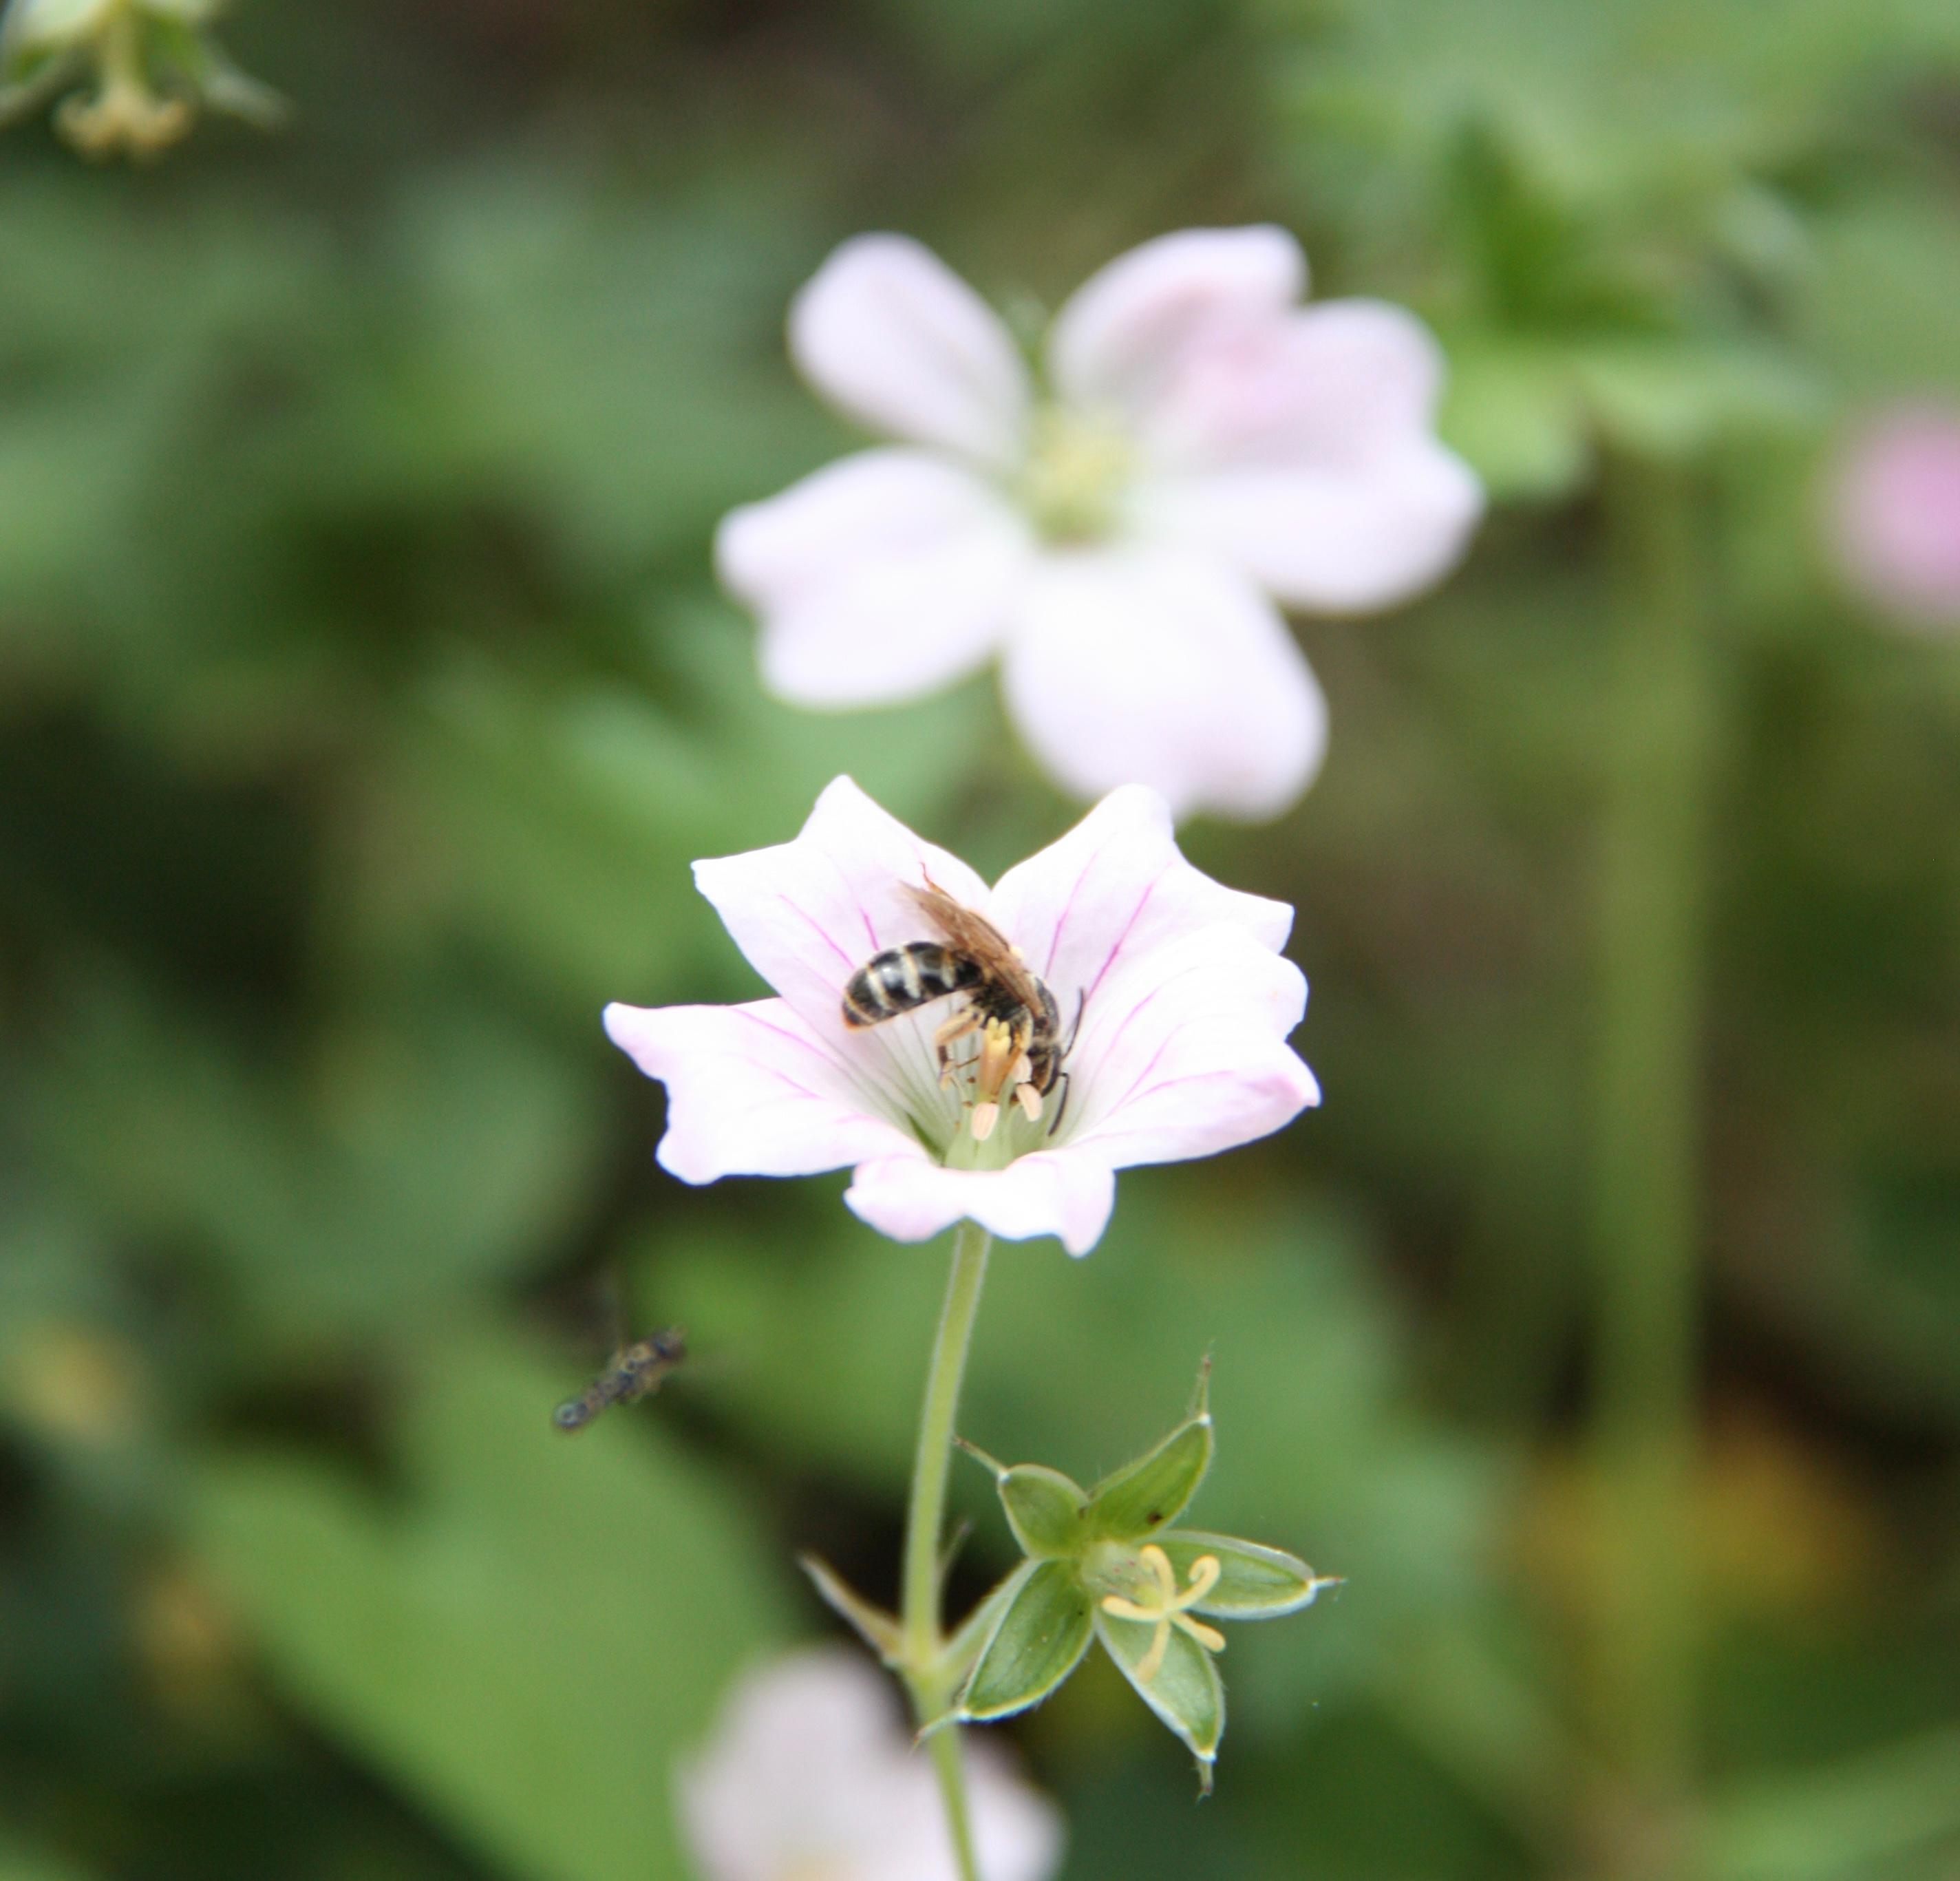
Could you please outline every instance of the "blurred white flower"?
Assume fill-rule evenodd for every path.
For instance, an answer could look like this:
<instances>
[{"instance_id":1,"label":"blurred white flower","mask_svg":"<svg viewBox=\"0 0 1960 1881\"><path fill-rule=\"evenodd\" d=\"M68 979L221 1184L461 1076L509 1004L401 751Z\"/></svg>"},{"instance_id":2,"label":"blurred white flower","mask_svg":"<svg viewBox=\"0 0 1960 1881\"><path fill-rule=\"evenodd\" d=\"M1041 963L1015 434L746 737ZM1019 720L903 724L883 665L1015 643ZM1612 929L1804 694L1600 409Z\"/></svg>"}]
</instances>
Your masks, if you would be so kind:
<instances>
[{"instance_id":1,"label":"blurred white flower","mask_svg":"<svg viewBox=\"0 0 1960 1881\"><path fill-rule=\"evenodd\" d=\"M1274 604L1344 613L1387 607L1433 582L1456 562L1482 508L1478 482L1433 434L1442 360L1427 329L1398 307L1357 299L1301 307L1306 266L1297 243L1277 227L1179 232L1150 242L1106 266L1067 302L1048 333L1037 384L1004 324L926 248L898 235L864 235L840 247L796 299L788 321L791 353L812 386L845 413L900 443L849 457L724 520L716 549L723 581L760 616L765 681L791 702L829 708L886 703L940 687L1000 655L1007 705L1028 742L1064 786L1087 797L1132 781L1157 788L1174 808L1263 818L1287 808L1318 771L1326 737L1324 698Z\"/></svg>"},{"instance_id":2,"label":"blurred white flower","mask_svg":"<svg viewBox=\"0 0 1960 1881\"><path fill-rule=\"evenodd\" d=\"M751 1676L733 1693L708 1750L678 1774L681 1823L705 1881L957 1881L947 1832L930 1761L911 1743L891 1688L871 1666L841 1648L819 1648L794 1654ZM1015 1775L995 1745L969 1742L965 1746L973 1836L982 1881L1045 1881L1058 1867L1064 1838L1061 1819L1053 1803Z\"/></svg>"},{"instance_id":3,"label":"blurred white flower","mask_svg":"<svg viewBox=\"0 0 1960 1881\"><path fill-rule=\"evenodd\" d=\"M899 1240L923 1240L966 1217L1009 1239L1054 1233L1077 1255L1094 1246L1110 1216L1116 1168L1207 1156L1275 1131L1319 1098L1312 1074L1284 1042L1305 1010L1305 980L1279 953L1291 925L1290 908L1221 886L1182 858L1162 797L1143 786L1118 790L1066 835L988 886L960 860L916 837L845 778L826 788L797 839L785 845L695 864L695 880L743 953L780 996L743 1005L606 1008L607 1032L670 1095L659 1161L682 1180L702 1184L731 1174L791 1176L853 1166L846 1203L872 1226ZM1070 1044L1066 1084L1036 1103L1026 1058L997 1059L1005 1080L978 1090L987 1059L942 1084L933 1032L950 1010L943 1001L863 1030L845 1024L841 996L855 972L884 950L936 938L908 893L929 880L992 923L1051 991Z\"/></svg>"},{"instance_id":4,"label":"blurred white flower","mask_svg":"<svg viewBox=\"0 0 1960 1881\"><path fill-rule=\"evenodd\" d=\"M1960 627L1960 412L1926 405L1899 408L1869 420L1854 436L1838 462L1829 492L1831 532L1847 581L1868 599L1906 622L1928 626Z\"/></svg>"},{"instance_id":5,"label":"blurred white flower","mask_svg":"<svg viewBox=\"0 0 1960 1881\"><path fill-rule=\"evenodd\" d=\"M234 67L209 34L224 0L13 0L0 21L0 123L18 116L47 97L65 94L55 115L57 129L84 154L100 158L123 151L138 158L154 157L187 133L201 105L264 126L277 120L285 108L277 95Z\"/></svg>"}]
</instances>

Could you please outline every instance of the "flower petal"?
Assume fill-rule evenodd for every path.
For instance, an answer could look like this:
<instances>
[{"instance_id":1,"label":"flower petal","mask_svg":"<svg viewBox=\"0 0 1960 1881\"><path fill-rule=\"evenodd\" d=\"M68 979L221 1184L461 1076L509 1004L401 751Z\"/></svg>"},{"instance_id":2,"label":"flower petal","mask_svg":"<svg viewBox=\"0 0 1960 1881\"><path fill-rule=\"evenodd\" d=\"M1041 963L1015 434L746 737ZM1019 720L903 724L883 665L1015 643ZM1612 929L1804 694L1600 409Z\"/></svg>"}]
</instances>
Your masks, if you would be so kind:
<instances>
[{"instance_id":1,"label":"flower petal","mask_svg":"<svg viewBox=\"0 0 1960 1881\"><path fill-rule=\"evenodd\" d=\"M781 1000L766 1000L747 1004L642 1009L615 1003L605 1010L606 1030L648 1076L663 1081L668 1088L668 1125L656 1154L662 1166L682 1180L699 1185L733 1174L791 1176L832 1170L903 1147L910 1141L890 1122L871 1113L851 1075L822 1039Z\"/></svg>"},{"instance_id":2,"label":"flower petal","mask_svg":"<svg viewBox=\"0 0 1960 1881\"><path fill-rule=\"evenodd\" d=\"M1828 492L1831 508L1826 520L1842 569L1850 586L1907 625L1933 629L1960 625L1960 415L1931 403L1898 407L1867 419L1843 451Z\"/></svg>"},{"instance_id":3,"label":"flower petal","mask_svg":"<svg viewBox=\"0 0 1960 1881\"><path fill-rule=\"evenodd\" d=\"M1294 964L1268 951L1242 929L1223 925L1184 935L1128 962L1111 975L1084 1010L1081 1033L1071 1058L1072 1116L1063 1153L1084 1151L1116 1167L1208 1156L1272 1132L1320 1100L1316 1081L1285 1041L1305 1012L1306 982Z\"/></svg>"},{"instance_id":4,"label":"flower petal","mask_svg":"<svg viewBox=\"0 0 1960 1881\"><path fill-rule=\"evenodd\" d=\"M955 1867L931 1763L911 1741L892 1685L861 1656L833 1646L802 1650L747 1676L728 1700L709 1746L675 1772L679 1819L703 1881L759 1881L791 1873L849 1876L851 1881L954 1881ZM1064 1837L1059 1811L1019 1776L996 1743L964 1745L972 1826L981 1870L990 1881L1047 1881L1059 1865Z\"/></svg>"},{"instance_id":5,"label":"flower petal","mask_svg":"<svg viewBox=\"0 0 1960 1881\"><path fill-rule=\"evenodd\" d=\"M1118 970L1181 937L1225 925L1236 926L1271 953L1284 946L1293 914L1285 904L1226 888L1192 865L1179 851L1167 804L1154 790L1133 785L1111 793L1061 839L1006 873L985 905L991 918L1020 945L1030 964L1055 992L1066 1022L1071 1021L1078 997L1084 1004Z\"/></svg>"},{"instance_id":6,"label":"flower petal","mask_svg":"<svg viewBox=\"0 0 1960 1881\"><path fill-rule=\"evenodd\" d=\"M1221 563L1175 551L1133 546L1052 555L1042 564L1019 601L1004 658L1004 685L1015 720L1030 745L1065 788L1091 797L1129 781L1153 785L1179 815L1199 809L1253 820L1276 816L1297 800L1319 768L1326 739L1325 701L1282 620L1247 581Z\"/></svg>"},{"instance_id":7,"label":"flower petal","mask_svg":"<svg viewBox=\"0 0 1960 1881\"><path fill-rule=\"evenodd\" d=\"M930 879L968 905L982 905L986 886L962 861L918 838L873 801L848 777L827 785L797 837L790 843L695 864L695 885L716 909L743 953L855 1079L865 1109L902 1125L908 1144L915 1130L950 1137L958 1118L957 1098L941 1089L931 1039L932 1013L911 1015L864 1031L846 1028L840 1014L842 988L857 969L884 949L932 937L902 889Z\"/></svg>"},{"instance_id":8,"label":"flower petal","mask_svg":"<svg viewBox=\"0 0 1960 1881\"><path fill-rule=\"evenodd\" d=\"M724 585L762 616L763 675L772 691L797 703L821 707L881 703L933 690L983 664L997 645L1010 597L1032 551L1029 527L998 495L961 467L921 451L892 448L858 453L813 473L775 498L732 511L718 531L715 555Z\"/></svg>"},{"instance_id":9,"label":"flower petal","mask_svg":"<svg viewBox=\"0 0 1960 1881\"><path fill-rule=\"evenodd\" d=\"M980 879L960 859L919 838L874 802L850 778L840 777L825 788L799 835L791 842L695 864L695 885L718 912L742 953L822 1040L849 1043L839 1013L842 987L858 967L881 950L920 938L921 917L899 890L929 877L960 900L978 905L987 892Z\"/></svg>"},{"instance_id":10,"label":"flower petal","mask_svg":"<svg viewBox=\"0 0 1960 1881\"><path fill-rule=\"evenodd\" d=\"M1183 351L1147 419L1147 449L1161 469L1189 471L1252 466L1325 466L1364 463L1382 451L1431 434L1445 370L1441 352L1426 326L1405 310L1386 303L1351 298L1291 311L1278 319L1213 328Z\"/></svg>"},{"instance_id":11,"label":"flower petal","mask_svg":"<svg viewBox=\"0 0 1960 1881\"><path fill-rule=\"evenodd\" d=\"M1141 525L1223 558L1284 603L1335 612L1364 611L1393 605L1429 587L1458 561L1484 508L1481 488L1468 466L1437 444L1415 439L1363 466L1352 467L1252 468L1223 471L1155 486L1142 500Z\"/></svg>"},{"instance_id":12,"label":"flower petal","mask_svg":"<svg viewBox=\"0 0 1960 1881\"><path fill-rule=\"evenodd\" d=\"M973 1220L1004 1239L1023 1240L1049 1233L1059 1238L1071 1255L1086 1254L1101 1236L1113 1207L1115 1185L1112 1168L1094 1157L1064 1148L1026 1155L997 1171L959 1170L942 1167L915 1147L908 1153L870 1160L859 1166L844 1200L861 1219L894 1239L910 1242L928 1239L963 1218Z\"/></svg>"},{"instance_id":13,"label":"flower petal","mask_svg":"<svg viewBox=\"0 0 1960 1881\"><path fill-rule=\"evenodd\" d=\"M1064 398L1076 404L1112 405L1134 414L1154 403L1185 350L1201 336L1268 320L1294 304L1305 289L1305 259L1294 238L1276 226L1256 226L1227 230L1191 230L1159 237L1121 256L1095 274L1060 310L1050 336L1048 357L1053 381Z\"/></svg>"},{"instance_id":14,"label":"flower petal","mask_svg":"<svg viewBox=\"0 0 1960 1881\"><path fill-rule=\"evenodd\" d=\"M793 301L788 320L792 355L812 385L847 414L886 435L950 450L1003 468L1013 462L1023 441L1029 396L1027 374L1010 334L986 304L925 247L905 237L874 234L854 237L838 248Z\"/></svg>"}]
</instances>

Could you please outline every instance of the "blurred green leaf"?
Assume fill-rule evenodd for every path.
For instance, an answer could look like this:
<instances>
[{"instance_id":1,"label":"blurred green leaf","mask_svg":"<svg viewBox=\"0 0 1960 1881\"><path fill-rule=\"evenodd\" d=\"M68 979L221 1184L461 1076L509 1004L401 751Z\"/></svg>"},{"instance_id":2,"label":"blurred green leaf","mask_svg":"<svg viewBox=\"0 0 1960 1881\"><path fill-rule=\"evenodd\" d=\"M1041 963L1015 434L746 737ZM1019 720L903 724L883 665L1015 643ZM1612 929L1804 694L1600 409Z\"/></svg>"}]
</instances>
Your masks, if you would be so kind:
<instances>
[{"instance_id":1,"label":"blurred green leaf","mask_svg":"<svg viewBox=\"0 0 1960 1881\"><path fill-rule=\"evenodd\" d=\"M576 1208L590 1179L597 1144L590 1096L565 1066L521 1027L438 996L394 1023L348 1022L304 1085L243 1062L209 1036L169 1027L122 988L103 985L68 1011L37 1126L53 1166L97 1207L136 1230L201 1236L224 1260L262 1332L283 1344L318 1345L353 1329L406 1326L453 1305L461 1291L532 1258L541 1234Z\"/></svg>"},{"instance_id":2,"label":"blurred green leaf","mask_svg":"<svg viewBox=\"0 0 1960 1881\"><path fill-rule=\"evenodd\" d=\"M441 453L444 470L492 476L546 505L569 546L604 565L640 561L698 540L733 502L762 495L813 463L831 434L817 407L791 381L775 347L797 234L787 204L723 193L654 199L549 164L477 166L424 189L402 215L397 238L427 325L412 397L400 412L396 447L410 454Z\"/></svg>"},{"instance_id":3,"label":"blurred green leaf","mask_svg":"<svg viewBox=\"0 0 1960 1881\"><path fill-rule=\"evenodd\" d=\"M0 1841L0 1881L86 1881L87 1870L50 1854L39 1854L6 1841Z\"/></svg>"},{"instance_id":4,"label":"blurred green leaf","mask_svg":"<svg viewBox=\"0 0 1960 1881\"><path fill-rule=\"evenodd\" d=\"M208 1469L190 1537L205 1568L249 1627L289 1698L499 1867L539 1881L616 1881L623 1850L650 1878L683 1873L671 1820L672 1762L702 1735L727 1682L743 1660L783 1638L783 1599L769 1552L742 1516L730 1490L660 1434L657 1419L619 1418L570 1444L550 1424L556 1382L508 1341L460 1329L428 1352L403 1431L411 1504L395 1507L320 1466L275 1454L231 1456Z\"/></svg>"},{"instance_id":5,"label":"blurred green leaf","mask_svg":"<svg viewBox=\"0 0 1960 1881\"><path fill-rule=\"evenodd\" d=\"M1851 1874L1917 1871L1890 1867L1901 1856L1923 1850L1934 1873L1949 1866L1960 1842L1960 1731L1948 1730L1886 1746L1841 1763L1749 1785L1717 1801L1707 1823L1704 1859L1719 1881L1814 1881Z\"/></svg>"}]
</instances>

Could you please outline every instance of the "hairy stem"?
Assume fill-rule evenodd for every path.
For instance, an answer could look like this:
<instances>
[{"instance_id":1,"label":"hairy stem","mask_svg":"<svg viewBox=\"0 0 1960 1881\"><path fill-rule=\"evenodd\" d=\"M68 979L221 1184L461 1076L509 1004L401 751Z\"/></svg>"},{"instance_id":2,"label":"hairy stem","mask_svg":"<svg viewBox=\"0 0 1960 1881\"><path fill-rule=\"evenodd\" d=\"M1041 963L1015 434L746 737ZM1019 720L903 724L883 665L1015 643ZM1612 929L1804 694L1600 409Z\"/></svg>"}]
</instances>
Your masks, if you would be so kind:
<instances>
[{"instance_id":1,"label":"hairy stem","mask_svg":"<svg viewBox=\"0 0 1960 1881\"><path fill-rule=\"evenodd\" d=\"M940 1548L958 1401L988 1257L991 1236L975 1224L963 1221L955 1235L951 1271L928 1373L915 1461L905 1545L901 1615L905 1665L920 1726L930 1726L942 1716L953 1697L941 1661L943 1641L940 1624ZM978 1881L957 1730L950 1725L935 1733L930 1741L962 1881Z\"/></svg>"},{"instance_id":2,"label":"hairy stem","mask_svg":"<svg viewBox=\"0 0 1960 1881\"><path fill-rule=\"evenodd\" d=\"M1605 1505L1596 1660L1596 1726L1640 1805L1666 1822L1685 1802L1692 1745L1697 1641L1688 1517L1697 1412L1703 927L1713 664L1697 549L1694 488L1678 469L1621 461L1608 487L1621 587L1618 668L1611 680L1617 724L1600 855L1601 1026L1598 1049L1594 1236L1598 1258L1595 1442ZM1661 1871L1679 1872L1663 1854Z\"/></svg>"}]
</instances>

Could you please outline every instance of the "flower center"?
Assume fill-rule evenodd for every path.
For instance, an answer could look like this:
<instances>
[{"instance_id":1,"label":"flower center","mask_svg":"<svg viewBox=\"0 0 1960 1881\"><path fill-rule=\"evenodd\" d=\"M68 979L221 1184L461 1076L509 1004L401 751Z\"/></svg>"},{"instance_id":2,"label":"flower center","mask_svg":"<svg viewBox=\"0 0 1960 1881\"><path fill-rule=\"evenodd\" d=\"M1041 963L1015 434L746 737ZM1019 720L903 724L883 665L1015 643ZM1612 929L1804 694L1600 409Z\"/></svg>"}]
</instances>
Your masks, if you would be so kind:
<instances>
[{"instance_id":1,"label":"flower center","mask_svg":"<svg viewBox=\"0 0 1960 1881\"><path fill-rule=\"evenodd\" d=\"M1188 1586L1180 1593L1169 1558L1160 1547L1150 1543L1140 1550L1139 1561L1150 1577L1147 1584L1138 1590L1144 1596L1137 1601L1115 1594L1105 1595L1100 1603L1103 1610L1115 1618L1155 1627L1152 1643L1135 1668L1137 1677L1145 1683L1153 1679L1163 1664L1173 1626L1209 1652L1223 1651L1227 1641L1217 1630L1193 1618L1189 1610L1208 1596L1221 1578L1221 1564L1215 1555L1201 1555L1191 1563Z\"/></svg>"},{"instance_id":2,"label":"flower center","mask_svg":"<svg viewBox=\"0 0 1960 1881\"><path fill-rule=\"evenodd\" d=\"M1052 1120L1045 1101L1033 1087L1025 1030L991 1017L962 1033L950 1049L941 1088L956 1093L959 1106L958 1119L943 1157L949 1167L995 1170L1045 1143Z\"/></svg>"},{"instance_id":3,"label":"flower center","mask_svg":"<svg viewBox=\"0 0 1960 1881\"><path fill-rule=\"evenodd\" d=\"M1111 533L1119 517L1121 502L1133 469L1134 447L1125 430L1108 415L1057 406L1045 406L1034 418L1032 447L1019 482L1017 494L1044 536L1054 542L1079 543Z\"/></svg>"}]
</instances>

